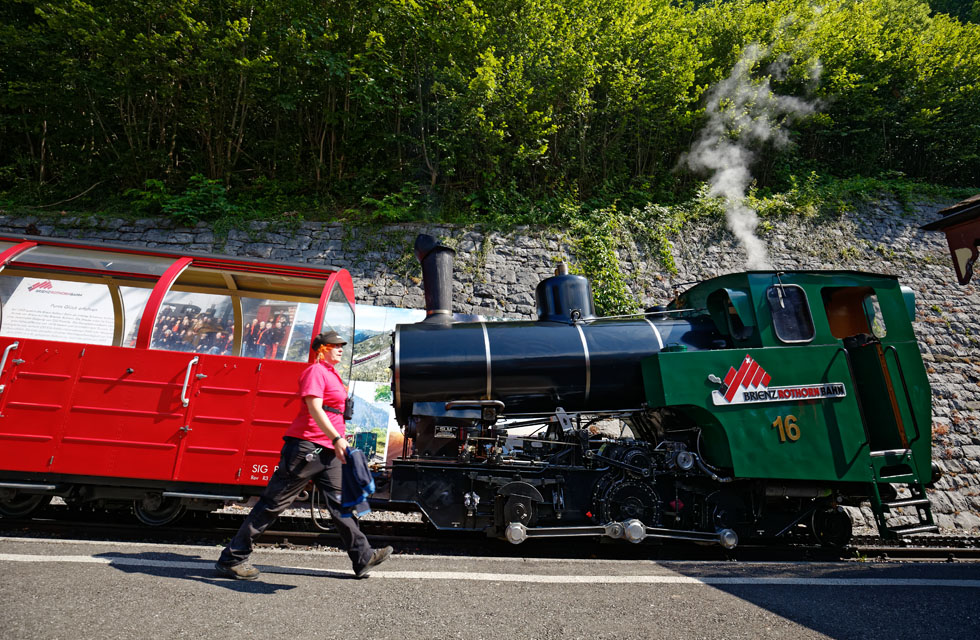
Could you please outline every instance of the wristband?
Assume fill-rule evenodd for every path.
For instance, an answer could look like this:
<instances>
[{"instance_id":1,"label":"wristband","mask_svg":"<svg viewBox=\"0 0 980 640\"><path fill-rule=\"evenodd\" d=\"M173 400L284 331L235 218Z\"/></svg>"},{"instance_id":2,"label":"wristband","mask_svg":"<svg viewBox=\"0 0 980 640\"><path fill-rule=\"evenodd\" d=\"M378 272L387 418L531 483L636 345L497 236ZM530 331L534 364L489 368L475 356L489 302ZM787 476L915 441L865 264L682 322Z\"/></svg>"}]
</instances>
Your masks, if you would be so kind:
<instances>
[{"instance_id":1,"label":"wristband","mask_svg":"<svg viewBox=\"0 0 980 640\"><path fill-rule=\"evenodd\" d=\"M343 439L343 437L338 435L338 436L332 439L331 442L335 447L337 443L337 442L342 439Z\"/></svg>"}]
</instances>

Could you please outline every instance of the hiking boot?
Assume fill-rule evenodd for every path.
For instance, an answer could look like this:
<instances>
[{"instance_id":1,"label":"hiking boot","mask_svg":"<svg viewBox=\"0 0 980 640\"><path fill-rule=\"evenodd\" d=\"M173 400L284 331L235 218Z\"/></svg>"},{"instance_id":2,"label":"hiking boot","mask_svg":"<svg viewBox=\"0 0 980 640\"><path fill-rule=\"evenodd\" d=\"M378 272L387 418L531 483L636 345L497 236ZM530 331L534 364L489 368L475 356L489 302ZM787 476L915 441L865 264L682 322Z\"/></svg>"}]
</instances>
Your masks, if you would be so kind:
<instances>
[{"instance_id":1,"label":"hiking boot","mask_svg":"<svg viewBox=\"0 0 980 640\"><path fill-rule=\"evenodd\" d=\"M375 550L370 560L362 567L355 571L355 578L359 579L367 576L367 575L373 568L387 560L393 552L393 548L390 546L383 547L385 548Z\"/></svg>"},{"instance_id":2,"label":"hiking boot","mask_svg":"<svg viewBox=\"0 0 980 640\"><path fill-rule=\"evenodd\" d=\"M254 580L258 578L261 572L247 561L234 565L227 565L219 563L215 563L215 568L219 575L230 578L242 580Z\"/></svg>"}]
</instances>

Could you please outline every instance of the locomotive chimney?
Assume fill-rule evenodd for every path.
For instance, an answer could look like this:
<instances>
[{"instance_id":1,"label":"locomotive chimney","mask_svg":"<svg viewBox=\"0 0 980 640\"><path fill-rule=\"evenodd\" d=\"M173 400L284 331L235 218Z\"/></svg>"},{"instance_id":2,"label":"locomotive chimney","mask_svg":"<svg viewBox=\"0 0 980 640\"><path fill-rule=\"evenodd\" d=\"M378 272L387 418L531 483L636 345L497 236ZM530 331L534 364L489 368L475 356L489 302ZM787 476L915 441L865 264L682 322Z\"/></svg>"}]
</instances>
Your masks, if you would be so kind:
<instances>
[{"instance_id":1,"label":"locomotive chimney","mask_svg":"<svg viewBox=\"0 0 980 640\"><path fill-rule=\"evenodd\" d=\"M422 267L423 285L426 313L426 317L422 322L428 324L448 324L452 322L452 275L455 250L440 244L437 239L428 235L420 234L415 241L415 254Z\"/></svg>"}]
</instances>

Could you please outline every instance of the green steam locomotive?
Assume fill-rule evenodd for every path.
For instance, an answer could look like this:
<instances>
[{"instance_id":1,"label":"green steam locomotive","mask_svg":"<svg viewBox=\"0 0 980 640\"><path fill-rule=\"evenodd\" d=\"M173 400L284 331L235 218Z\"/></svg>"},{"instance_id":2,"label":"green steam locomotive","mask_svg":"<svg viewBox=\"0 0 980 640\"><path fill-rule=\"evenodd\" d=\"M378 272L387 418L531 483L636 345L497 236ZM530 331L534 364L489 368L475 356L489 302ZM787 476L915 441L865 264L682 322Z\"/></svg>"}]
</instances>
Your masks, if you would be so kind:
<instances>
[{"instance_id":1,"label":"green steam locomotive","mask_svg":"<svg viewBox=\"0 0 980 640\"><path fill-rule=\"evenodd\" d=\"M450 307L453 251L422 235L415 244L425 277L427 316L424 322L396 327L393 346L393 405L406 437L403 451L391 469L391 500L414 504L440 529L482 531L518 544L531 537L600 536L630 540L685 540L733 547L741 541L795 539L805 535L824 545L843 546L852 538L852 523L846 507L869 501L882 537L897 537L936 530L925 487L936 479L931 459L931 391L913 330L915 295L894 277L849 271L755 271L721 276L696 284L667 304L630 317L596 318L588 279L560 272L537 286L538 320L513 322L454 322Z\"/></svg>"}]
</instances>

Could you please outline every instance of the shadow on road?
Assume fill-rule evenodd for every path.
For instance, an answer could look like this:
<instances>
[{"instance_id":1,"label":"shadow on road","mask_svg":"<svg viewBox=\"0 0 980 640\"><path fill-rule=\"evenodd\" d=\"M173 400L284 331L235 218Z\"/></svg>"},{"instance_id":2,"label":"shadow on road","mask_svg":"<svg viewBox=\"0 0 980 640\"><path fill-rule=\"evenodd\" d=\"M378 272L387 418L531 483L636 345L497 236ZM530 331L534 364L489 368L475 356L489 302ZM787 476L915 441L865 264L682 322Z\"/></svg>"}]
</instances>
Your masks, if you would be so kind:
<instances>
[{"instance_id":1,"label":"shadow on road","mask_svg":"<svg viewBox=\"0 0 980 640\"><path fill-rule=\"evenodd\" d=\"M296 588L296 585L271 582L270 577L277 575L299 575L340 579L354 579L351 573L335 571L285 567L270 565L256 565L263 573L258 580L248 581L231 579L219 576L214 569L214 561L195 555L147 552L139 553L124 553L113 552L98 554L93 557L109 560L112 567L124 572L200 582L244 593L271 594Z\"/></svg>"},{"instance_id":2,"label":"shadow on road","mask_svg":"<svg viewBox=\"0 0 980 640\"><path fill-rule=\"evenodd\" d=\"M915 629L936 638L979 637L980 619L976 607L963 605L975 597L976 589L943 584L947 581L976 581L980 573L976 564L945 565L871 564L846 563L830 564L784 564L712 565L688 566L679 563L667 565L676 573L706 581L712 588L830 638L838 640L876 638L913 638ZM725 584L725 580L737 581L746 577L796 580L815 579L818 584ZM935 581L940 584L916 584L918 580Z\"/></svg>"}]
</instances>

